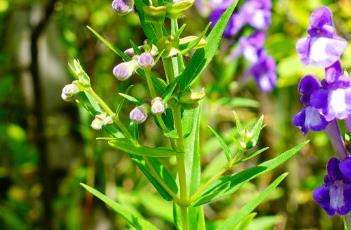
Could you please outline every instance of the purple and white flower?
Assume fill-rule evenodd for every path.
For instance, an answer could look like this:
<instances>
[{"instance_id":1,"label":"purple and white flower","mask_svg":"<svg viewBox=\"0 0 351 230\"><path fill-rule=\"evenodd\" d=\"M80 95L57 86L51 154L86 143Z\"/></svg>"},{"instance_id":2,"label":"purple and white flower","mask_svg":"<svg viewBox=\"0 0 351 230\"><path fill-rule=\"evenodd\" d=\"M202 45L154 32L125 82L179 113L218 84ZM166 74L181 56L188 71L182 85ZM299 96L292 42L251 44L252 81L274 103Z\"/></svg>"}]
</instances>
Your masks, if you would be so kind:
<instances>
[{"instance_id":1,"label":"purple and white flower","mask_svg":"<svg viewBox=\"0 0 351 230\"><path fill-rule=\"evenodd\" d=\"M132 60L128 62L123 62L115 66L113 70L113 74L117 79L122 81L126 80L131 77L135 70L137 66L135 62L135 60Z\"/></svg>"},{"instance_id":2,"label":"purple and white flower","mask_svg":"<svg viewBox=\"0 0 351 230\"><path fill-rule=\"evenodd\" d=\"M313 195L313 199L331 216L336 214L343 215L348 214L351 210L351 188L350 171L347 167L345 171L344 165L350 166L349 158L340 161L336 158L331 158L327 165L327 170L328 174L324 178L324 184L319 187L314 191Z\"/></svg>"},{"instance_id":3,"label":"purple and white flower","mask_svg":"<svg viewBox=\"0 0 351 230\"><path fill-rule=\"evenodd\" d=\"M139 124L144 123L147 118L148 117L146 109L142 106L138 106L134 108L133 108L130 113L129 116L131 121L136 123Z\"/></svg>"},{"instance_id":4,"label":"purple and white flower","mask_svg":"<svg viewBox=\"0 0 351 230\"><path fill-rule=\"evenodd\" d=\"M318 67L327 67L339 60L345 49L347 45L346 40L338 36L337 37L333 23L332 15L330 11L327 7L320 7L313 12L310 19L310 25L308 29L308 36L299 40L296 45L296 48L299 54L302 63L306 65L312 65Z\"/></svg>"},{"instance_id":5,"label":"purple and white flower","mask_svg":"<svg viewBox=\"0 0 351 230\"><path fill-rule=\"evenodd\" d=\"M118 12L120 14L126 14L132 11L134 6L134 1L132 0L113 0L112 4L112 8Z\"/></svg>"}]
</instances>

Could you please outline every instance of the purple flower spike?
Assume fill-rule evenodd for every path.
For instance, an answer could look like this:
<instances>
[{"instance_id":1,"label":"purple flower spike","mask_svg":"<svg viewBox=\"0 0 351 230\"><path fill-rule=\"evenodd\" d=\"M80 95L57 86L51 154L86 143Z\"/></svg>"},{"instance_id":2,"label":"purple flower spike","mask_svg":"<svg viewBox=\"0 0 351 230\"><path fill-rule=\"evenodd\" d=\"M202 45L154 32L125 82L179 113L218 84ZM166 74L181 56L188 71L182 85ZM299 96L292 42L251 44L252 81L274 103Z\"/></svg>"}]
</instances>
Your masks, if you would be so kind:
<instances>
[{"instance_id":1,"label":"purple flower spike","mask_svg":"<svg viewBox=\"0 0 351 230\"><path fill-rule=\"evenodd\" d=\"M259 60L251 67L250 72L254 77L256 81L256 82L260 89L266 92L272 91L274 89L277 80L276 69L275 61L270 57L266 55L264 51L262 51L260 55Z\"/></svg>"},{"instance_id":2,"label":"purple flower spike","mask_svg":"<svg viewBox=\"0 0 351 230\"><path fill-rule=\"evenodd\" d=\"M133 0L113 0L112 4L112 8L118 12L118 13L122 14L126 14L132 11L133 10L134 2Z\"/></svg>"},{"instance_id":3,"label":"purple flower spike","mask_svg":"<svg viewBox=\"0 0 351 230\"><path fill-rule=\"evenodd\" d=\"M293 120L293 124L298 127L300 127L301 131L305 134L310 130L314 131L318 131L322 130L326 127L328 123L325 119L319 112L316 108L309 106L307 106L294 116Z\"/></svg>"},{"instance_id":4,"label":"purple flower spike","mask_svg":"<svg viewBox=\"0 0 351 230\"><path fill-rule=\"evenodd\" d=\"M324 184L314 190L313 196L314 200L331 216L336 214L343 215L348 214L351 210L351 190L350 177L346 176L339 168L342 164L339 160L335 158L331 158L328 163L327 167L328 175L325 176L324 180Z\"/></svg>"},{"instance_id":5,"label":"purple flower spike","mask_svg":"<svg viewBox=\"0 0 351 230\"><path fill-rule=\"evenodd\" d=\"M347 45L346 40L336 35L335 29L333 26L332 16L330 11L326 7L322 7L317 9L312 13L310 23L308 30L309 35L305 38L298 40L296 47L298 53L303 64L308 65L312 65L318 67L327 67L339 60L345 49Z\"/></svg>"}]
</instances>

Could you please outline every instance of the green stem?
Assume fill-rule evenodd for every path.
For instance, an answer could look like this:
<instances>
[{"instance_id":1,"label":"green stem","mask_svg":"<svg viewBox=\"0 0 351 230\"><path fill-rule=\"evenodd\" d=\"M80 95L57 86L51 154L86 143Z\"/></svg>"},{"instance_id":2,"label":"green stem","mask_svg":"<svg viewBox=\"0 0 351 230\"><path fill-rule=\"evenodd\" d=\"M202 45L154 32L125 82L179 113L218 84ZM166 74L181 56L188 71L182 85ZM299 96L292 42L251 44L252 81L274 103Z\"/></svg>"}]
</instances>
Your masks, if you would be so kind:
<instances>
[{"instance_id":1,"label":"green stem","mask_svg":"<svg viewBox=\"0 0 351 230\"><path fill-rule=\"evenodd\" d=\"M86 92L88 94L96 101L106 114L113 117L113 120L114 122L126 137L135 142L134 138L133 138L128 130L121 121L120 121L118 116L116 116L116 115L100 96L96 94L96 93L91 87L87 89Z\"/></svg>"}]
</instances>

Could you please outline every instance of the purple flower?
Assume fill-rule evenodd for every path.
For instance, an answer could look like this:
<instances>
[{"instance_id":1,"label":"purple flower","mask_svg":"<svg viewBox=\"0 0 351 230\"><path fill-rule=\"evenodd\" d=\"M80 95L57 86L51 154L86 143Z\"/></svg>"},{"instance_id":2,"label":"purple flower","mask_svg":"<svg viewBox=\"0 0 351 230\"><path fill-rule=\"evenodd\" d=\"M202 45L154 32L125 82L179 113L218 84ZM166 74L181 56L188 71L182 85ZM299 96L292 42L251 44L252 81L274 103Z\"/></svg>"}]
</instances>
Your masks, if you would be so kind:
<instances>
[{"instance_id":1,"label":"purple flower","mask_svg":"<svg viewBox=\"0 0 351 230\"><path fill-rule=\"evenodd\" d=\"M243 16L248 24L258 30L266 30L269 26L271 23L271 19L272 15L271 10L272 5L271 0L250 0L245 2L240 11L242 16Z\"/></svg>"},{"instance_id":2,"label":"purple flower","mask_svg":"<svg viewBox=\"0 0 351 230\"><path fill-rule=\"evenodd\" d=\"M302 63L306 65L313 65L317 67L327 67L339 60L345 49L347 45L346 40L336 35L334 26L333 25L332 15L328 8L324 7L320 7L313 12L310 19L310 25L308 29L308 36L299 40L296 45L296 48L299 54Z\"/></svg>"},{"instance_id":3,"label":"purple flower","mask_svg":"<svg viewBox=\"0 0 351 230\"><path fill-rule=\"evenodd\" d=\"M115 66L113 70L113 74L117 79L122 81L126 80L131 77L134 71L135 71L136 65L134 60L132 60L128 62L123 62Z\"/></svg>"},{"instance_id":4,"label":"purple flower","mask_svg":"<svg viewBox=\"0 0 351 230\"><path fill-rule=\"evenodd\" d=\"M112 4L112 8L118 12L118 13L122 14L126 14L132 11L133 10L134 2L133 0L113 0Z\"/></svg>"},{"instance_id":5,"label":"purple flower","mask_svg":"<svg viewBox=\"0 0 351 230\"><path fill-rule=\"evenodd\" d=\"M328 162L327 167L328 174L324 178L324 184L314 190L313 199L331 216L336 214L343 215L348 214L351 210L351 183L349 175L345 174L346 171L343 170L343 164L349 165L348 159L341 161L335 158L331 158Z\"/></svg>"},{"instance_id":6,"label":"purple flower","mask_svg":"<svg viewBox=\"0 0 351 230\"><path fill-rule=\"evenodd\" d=\"M272 91L276 84L277 78L275 61L262 50L260 54L259 53L259 58L257 62L253 64L249 71L253 76L254 77L259 88L264 91Z\"/></svg>"},{"instance_id":7,"label":"purple flower","mask_svg":"<svg viewBox=\"0 0 351 230\"><path fill-rule=\"evenodd\" d=\"M146 110L143 106L139 106L137 107L136 107L130 112L129 117L130 115L130 120L138 124L140 124L144 122L146 121L144 120L146 120L148 116Z\"/></svg>"},{"instance_id":8,"label":"purple flower","mask_svg":"<svg viewBox=\"0 0 351 230\"><path fill-rule=\"evenodd\" d=\"M318 131L323 130L328 124L323 115L320 114L319 110L313 107L309 106L308 106L304 108L294 116L293 120L293 124L298 127L300 127L300 129L305 135L309 130Z\"/></svg>"},{"instance_id":9,"label":"purple flower","mask_svg":"<svg viewBox=\"0 0 351 230\"><path fill-rule=\"evenodd\" d=\"M154 62L153 56L148 52L145 52L141 54L138 59L138 64L140 68L149 69L153 67L155 63Z\"/></svg>"}]
</instances>

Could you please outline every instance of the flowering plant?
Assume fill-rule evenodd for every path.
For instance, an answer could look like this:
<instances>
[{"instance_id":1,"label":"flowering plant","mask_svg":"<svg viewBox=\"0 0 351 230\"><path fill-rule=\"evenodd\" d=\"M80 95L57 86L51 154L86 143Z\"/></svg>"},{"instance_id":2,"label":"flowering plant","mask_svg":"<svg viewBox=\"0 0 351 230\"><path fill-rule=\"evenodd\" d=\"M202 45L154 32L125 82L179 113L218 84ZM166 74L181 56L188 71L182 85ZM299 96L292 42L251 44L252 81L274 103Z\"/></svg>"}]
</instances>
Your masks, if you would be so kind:
<instances>
[{"instance_id":1,"label":"flowering plant","mask_svg":"<svg viewBox=\"0 0 351 230\"><path fill-rule=\"evenodd\" d=\"M234 193L247 182L277 167L289 159L303 147L303 143L269 160L240 171L232 169L263 152L268 148L259 149L255 148L263 126L263 116L250 125L243 125L238 117L234 115L237 126L234 130L236 135L229 144L222 134L209 127L222 149L227 162L219 171L214 173L204 180L202 176L203 169L201 164L200 127L202 120L202 107L206 92L196 87L197 81L216 53L222 36L238 1L229 4L227 9L223 11L216 24L207 36L207 28L198 36L181 37L186 25L178 26L178 20L194 2L190 0L172 1L151 1L113 0L112 6L117 12L123 15L131 12L135 9L147 38L143 45L137 46L132 41L132 47L124 52L113 46L93 29L88 28L123 61L112 69L112 73L118 81L126 81L137 75L148 89L148 98L139 99L129 94L129 90L119 94L123 99L114 109L92 89L89 77L77 59L69 65L76 80L63 88L62 95L63 100L74 100L94 117L90 127L96 130L102 130L104 136L97 139L107 142L113 148L126 153L150 182L161 197L167 202L173 202L173 226L179 229L206 229L209 221L205 221L204 205L221 199ZM249 224L254 215L250 213L279 185L279 183L287 176L285 172L255 196L238 211L224 220L216 229L234 229ZM158 229L156 225L121 203L114 201L88 185L82 184L84 188L100 199L126 219L131 226L137 229ZM165 146L151 147L143 143L143 139L139 136L141 125L153 118L153 124L165 138ZM129 112L129 121L125 121L122 116L127 101L135 106ZM258 60L259 65L268 70L274 65L268 60ZM241 43L250 43L252 39L262 39L261 34L256 34ZM259 74L262 70L253 67L252 72ZM257 24L260 20L249 21L255 26L264 26ZM166 163L173 160L177 163L173 167ZM184 56L191 56L188 62ZM261 17L261 10L256 13Z\"/></svg>"}]
</instances>

